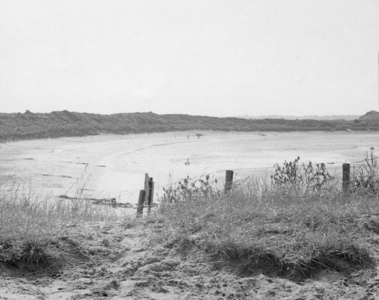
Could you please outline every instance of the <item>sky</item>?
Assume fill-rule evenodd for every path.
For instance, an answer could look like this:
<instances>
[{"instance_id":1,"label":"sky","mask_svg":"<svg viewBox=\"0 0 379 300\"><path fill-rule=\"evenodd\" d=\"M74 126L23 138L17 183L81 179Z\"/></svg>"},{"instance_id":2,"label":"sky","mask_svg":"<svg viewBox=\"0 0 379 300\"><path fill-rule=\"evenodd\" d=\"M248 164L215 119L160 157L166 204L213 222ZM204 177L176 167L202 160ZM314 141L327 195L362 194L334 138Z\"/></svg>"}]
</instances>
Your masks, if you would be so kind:
<instances>
[{"instance_id":1,"label":"sky","mask_svg":"<svg viewBox=\"0 0 379 300\"><path fill-rule=\"evenodd\" d=\"M371 110L378 110L379 0L138 0L0 0L0 112L47 112L63 110L104 114L152 111L159 114L175 114L206 115L219 117L249 115L362 115Z\"/></svg>"}]
</instances>

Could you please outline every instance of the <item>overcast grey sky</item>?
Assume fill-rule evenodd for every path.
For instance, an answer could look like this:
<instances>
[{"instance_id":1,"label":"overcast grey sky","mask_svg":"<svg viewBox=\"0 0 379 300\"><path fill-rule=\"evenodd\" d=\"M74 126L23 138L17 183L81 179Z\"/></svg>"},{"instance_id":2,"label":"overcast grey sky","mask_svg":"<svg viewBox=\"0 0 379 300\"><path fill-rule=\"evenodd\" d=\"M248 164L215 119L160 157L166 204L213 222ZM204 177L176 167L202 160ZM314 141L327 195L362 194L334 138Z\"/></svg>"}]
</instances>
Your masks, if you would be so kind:
<instances>
[{"instance_id":1,"label":"overcast grey sky","mask_svg":"<svg viewBox=\"0 0 379 300\"><path fill-rule=\"evenodd\" d=\"M150 1L138 0L0 0L0 112L45 112L63 110L109 114L123 112L182 113L196 115L226 116L279 114L284 115L301 115L360 114L378 108L379 0L369 0L154 0Z\"/></svg>"}]
</instances>

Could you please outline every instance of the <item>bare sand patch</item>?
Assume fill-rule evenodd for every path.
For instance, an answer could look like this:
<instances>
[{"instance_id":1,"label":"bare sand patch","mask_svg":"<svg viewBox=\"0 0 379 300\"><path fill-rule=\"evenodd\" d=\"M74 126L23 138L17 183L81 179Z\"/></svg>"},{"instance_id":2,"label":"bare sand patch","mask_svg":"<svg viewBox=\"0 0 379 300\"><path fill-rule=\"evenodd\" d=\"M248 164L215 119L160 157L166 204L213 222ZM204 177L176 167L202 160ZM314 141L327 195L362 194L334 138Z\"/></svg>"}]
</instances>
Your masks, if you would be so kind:
<instances>
[{"instance_id":1,"label":"bare sand patch","mask_svg":"<svg viewBox=\"0 0 379 300\"><path fill-rule=\"evenodd\" d=\"M67 257L68 265L54 276L45 276L43 271L35 273L19 273L10 267L2 267L0 278L0 295L1 299L50 300L95 299L149 299L153 300L168 299L269 299L277 300L282 299L294 300L299 299L374 299L379 292L378 275L373 269L356 273L348 277L334 271L324 270L311 279L298 283L286 279L267 276L262 274L244 277L237 275L230 266L216 264L199 251L179 252L171 241L161 244L152 244L148 238L149 232L155 234L166 229L158 224L151 224L149 229L143 224L127 227L119 222L112 224L99 222L78 225L76 228L72 228L70 237L57 242L62 249L80 244L80 252L84 255Z\"/></svg>"}]
</instances>

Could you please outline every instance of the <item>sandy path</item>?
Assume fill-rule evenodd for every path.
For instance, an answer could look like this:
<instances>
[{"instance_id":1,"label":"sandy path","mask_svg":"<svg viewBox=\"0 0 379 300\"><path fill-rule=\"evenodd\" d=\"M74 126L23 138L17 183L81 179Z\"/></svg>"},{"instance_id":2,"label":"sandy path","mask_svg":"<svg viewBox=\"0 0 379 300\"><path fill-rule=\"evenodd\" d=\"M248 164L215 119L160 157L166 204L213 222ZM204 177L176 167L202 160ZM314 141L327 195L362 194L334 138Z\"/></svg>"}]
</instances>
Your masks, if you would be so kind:
<instances>
[{"instance_id":1,"label":"sandy path","mask_svg":"<svg viewBox=\"0 0 379 300\"><path fill-rule=\"evenodd\" d=\"M372 147L379 147L378 133L357 132L359 133L332 132L290 133L249 133L203 132L204 136L199 139L194 136L195 132L187 132L167 133L118 136L114 135L46 140L25 141L0 145L0 166L1 178L12 175L15 181L22 183L27 191L30 185L34 191L56 195L66 194L73 197L82 188L88 196L97 198L116 197L117 201L135 203L138 197L138 190L142 188L145 171L154 178L157 187L176 181L186 176L197 177L203 174L229 169L236 170L240 176L262 176L273 173L271 167L276 163L281 163L285 160L292 160L300 155L302 161L323 162L338 162L334 164L329 164L328 168L340 172L342 162L363 160L364 153ZM237 170L245 168L262 168L251 170ZM224 171L214 175L224 177ZM184 165L188 158L191 165Z\"/></svg>"}]
</instances>

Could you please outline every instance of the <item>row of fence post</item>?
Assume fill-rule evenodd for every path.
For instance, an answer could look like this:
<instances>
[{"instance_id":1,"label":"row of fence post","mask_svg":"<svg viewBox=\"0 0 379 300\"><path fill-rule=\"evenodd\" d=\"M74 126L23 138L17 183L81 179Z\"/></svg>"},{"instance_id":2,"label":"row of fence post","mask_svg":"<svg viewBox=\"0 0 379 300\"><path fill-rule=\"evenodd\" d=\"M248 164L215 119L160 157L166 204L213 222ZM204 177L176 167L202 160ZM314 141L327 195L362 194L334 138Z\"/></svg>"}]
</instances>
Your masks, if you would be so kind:
<instances>
[{"instance_id":1,"label":"row of fence post","mask_svg":"<svg viewBox=\"0 0 379 300\"><path fill-rule=\"evenodd\" d=\"M150 213L153 204L154 188L154 182L152 177L149 177L147 173L145 175L144 190L140 190L139 198L138 202L137 211L137 216L142 216L144 207L147 202L148 214ZM342 189L344 194L350 194L350 164L345 162L342 166ZM230 170L226 170L225 178L224 193L230 192L232 188L233 182L234 171Z\"/></svg>"}]
</instances>

